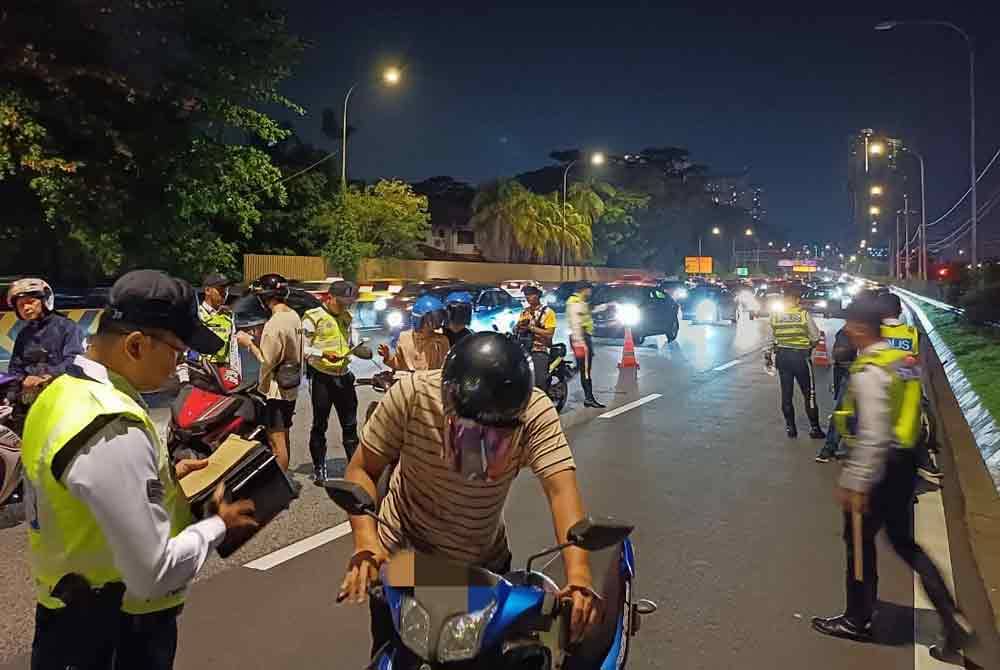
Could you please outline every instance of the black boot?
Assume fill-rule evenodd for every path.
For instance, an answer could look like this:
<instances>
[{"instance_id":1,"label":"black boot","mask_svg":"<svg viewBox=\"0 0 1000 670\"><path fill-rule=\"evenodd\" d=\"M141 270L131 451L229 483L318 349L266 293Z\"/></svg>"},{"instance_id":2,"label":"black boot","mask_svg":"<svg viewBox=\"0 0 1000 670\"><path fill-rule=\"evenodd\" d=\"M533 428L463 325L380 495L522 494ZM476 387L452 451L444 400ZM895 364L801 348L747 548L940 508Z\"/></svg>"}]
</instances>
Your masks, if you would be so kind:
<instances>
[{"instance_id":1,"label":"black boot","mask_svg":"<svg viewBox=\"0 0 1000 670\"><path fill-rule=\"evenodd\" d=\"M794 423L787 423L786 426L786 433L789 438L797 438L797 429Z\"/></svg>"},{"instance_id":2,"label":"black boot","mask_svg":"<svg viewBox=\"0 0 1000 670\"><path fill-rule=\"evenodd\" d=\"M828 618L814 617L811 622L813 628L817 631L826 635L863 642L871 642L873 638L871 632L871 623L867 622L863 625L858 625L852 622L845 614Z\"/></svg>"},{"instance_id":3,"label":"black boot","mask_svg":"<svg viewBox=\"0 0 1000 670\"><path fill-rule=\"evenodd\" d=\"M961 665L965 662L962 650L967 647L975 636L975 632L969 623L960 612L956 611L950 624L946 624L946 631L943 643L931 646L929 650L929 655L936 660L946 663Z\"/></svg>"},{"instance_id":4,"label":"black boot","mask_svg":"<svg viewBox=\"0 0 1000 670\"><path fill-rule=\"evenodd\" d=\"M811 439L825 439L826 435L822 428L818 424L814 424L811 428L809 435Z\"/></svg>"},{"instance_id":5,"label":"black boot","mask_svg":"<svg viewBox=\"0 0 1000 670\"><path fill-rule=\"evenodd\" d=\"M606 405L602 404L595 398L592 396L585 399L584 406L590 408L596 408L601 409L606 408Z\"/></svg>"},{"instance_id":6,"label":"black boot","mask_svg":"<svg viewBox=\"0 0 1000 670\"><path fill-rule=\"evenodd\" d=\"M325 462L321 464L314 464L313 483L317 486L323 486L325 481L327 478L327 467Z\"/></svg>"},{"instance_id":7,"label":"black boot","mask_svg":"<svg viewBox=\"0 0 1000 670\"><path fill-rule=\"evenodd\" d=\"M581 380L581 382L585 395L585 399L584 406L590 408L605 408L605 405L597 401L593 393L592 380L588 379Z\"/></svg>"}]
</instances>

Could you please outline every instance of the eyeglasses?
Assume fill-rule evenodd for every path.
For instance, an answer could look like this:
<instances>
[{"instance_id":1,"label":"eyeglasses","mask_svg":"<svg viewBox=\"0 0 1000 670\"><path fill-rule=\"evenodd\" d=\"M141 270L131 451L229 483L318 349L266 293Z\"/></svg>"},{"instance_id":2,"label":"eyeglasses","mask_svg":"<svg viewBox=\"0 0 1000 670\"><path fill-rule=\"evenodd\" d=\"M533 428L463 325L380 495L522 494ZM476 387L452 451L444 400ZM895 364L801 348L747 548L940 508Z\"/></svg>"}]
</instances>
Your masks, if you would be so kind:
<instances>
[{"instance_id":1,"label":"eyeglasses","mask_svg":"<svg viewBox=\"0 0 1000 670\"><path fill-rule=\"evenodd\" d=\"M140 331L144 335L149 338L167 346L175 352L176 356L176 364L179 365L186 362L187 347L179 347L170 341L164 338L146 332Z\"/></svg>"}]
</instances>

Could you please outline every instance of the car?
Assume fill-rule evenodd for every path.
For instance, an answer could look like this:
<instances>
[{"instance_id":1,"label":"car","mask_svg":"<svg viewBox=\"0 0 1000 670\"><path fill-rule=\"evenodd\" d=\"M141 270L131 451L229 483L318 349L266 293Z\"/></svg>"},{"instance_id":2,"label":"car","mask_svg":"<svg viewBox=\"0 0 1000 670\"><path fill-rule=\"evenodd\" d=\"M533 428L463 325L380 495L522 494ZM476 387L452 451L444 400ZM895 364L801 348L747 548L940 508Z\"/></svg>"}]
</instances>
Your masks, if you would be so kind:
<instances>
[{"instance_id":1,"label":"car","mask_svg":"<svg viewBox=\"0 0 1000 670\"><path fill-rule=\"evenodd\" d=\"M677 337L679 330L678 306L671 296L653 283L614 282L596 285L591 298L595 337L623 338L626 328L630 328L636 345L641 345L648 336L665 335L668 342L673 342Z\"/></svg>"},{"instance_id":2,"label":"car","mask_svg":"<svg viewBox=\"0 0 1000 670\"><path fill-rule=\"evenodd\" d=\"M576 291L582 281L568 281L561 283L553 290L546 292L543 297L543 301L557 313L563 313L566 309L566 302Z\"/></svg>"},{"instance_id":3,"label":"car","mask_svg":"<svg viewBox=\"0 0 1000 670\"><path fill-rule=\"evenodd\" d=\"M800 300L800 306L808 312L827 317L840 313L841 309L841 301L835 289L823 288L819 288L805 291Z\"/></svg>"},{"instance_id":4,"label":"car","mask_svg":"<svg viewBox=\"0 0 1000 670\"><path fill-rule=\"evenodd\" d=\"M756 298L758 308L750 312L750 318L754 319L758 317L768 317L773 313L779 313L785 310L785 300L782 289L778 288L772 283L766 291L762 291Z\"/></svg>"},{"instance_id":5,"label":"car","mask_svg":"<svg viewBox=\"0 0 1000 670\"><path fill-rule=\"evenodd\" d=\"M457 292L467 292L472 296L473 304L472 322L469 327L474 331L483 331L492 330L494 326L501 332L508 332L516 321L523 309L523 305L506 291L495 285L464 283L430 284L422 287L418 294L398 297L386 312L386 326L392 334L409 327L409 313L415 300L423 295L430 294L444 302L449 294Z\"/></svg>"},{"instance_id":6,"label":"car","mask_svg":"<svg viewBox=\"0 0 1000 670\"><path fill-rule=\"evenodd\" d=\"M358 282L358 297L353 311L358 327L365 328L372 328L379 327L384 323L385 313L390 299L403 290L412 280L397 278L378 278Z\"/></svg>"},{"instance_id":7,"label":"car","mask_svg":"<svg viewBox=\"0 0 1000 670\"><path fill-rule=\"evenodd\" d=\"M737 298L728 288L716 286L700 286L691 290L687 301L683 306L683 318L694 323L714 323L722 321L728 321L734 324L738 321L740 308Z\"/></svg>"},{"instance_id":8,"label":"car","mask_svg":"<svg viewBox=\"0 0 1000 670\"><path fill-rule=\"evenodd\" d=\"M337 281L342 281L344 277L328 277L323 280L310 280L306 281L296 280L291 280L288 285L294 289L299 289L308 292L318 299L322 299L323 295L327 294L331 285Z\"/></svg>"},{"instance_id":9,"label":"car","mask_svg":"<svg viewBox=\"0 0 1000 670\"><path fill-rule=\"evenodd\" d=\"M686 282L679 280L661 280L656 284L660 289L670 295L678 304L682 304L688 298L690 287Z\"/></svg>"},{"instance_id":10,"label":"car","mask_svg":"<svg viewBox=\"0 0 1000 670\"><path fill-rule=\"evenodd\" d=\"M523 304L527 304L523 294L524 287L529 286L533 286L537 288L542 289L540 282L533 280L507 280L500 283L500 288L506 291Z\"/></svg>"}]
</instances>

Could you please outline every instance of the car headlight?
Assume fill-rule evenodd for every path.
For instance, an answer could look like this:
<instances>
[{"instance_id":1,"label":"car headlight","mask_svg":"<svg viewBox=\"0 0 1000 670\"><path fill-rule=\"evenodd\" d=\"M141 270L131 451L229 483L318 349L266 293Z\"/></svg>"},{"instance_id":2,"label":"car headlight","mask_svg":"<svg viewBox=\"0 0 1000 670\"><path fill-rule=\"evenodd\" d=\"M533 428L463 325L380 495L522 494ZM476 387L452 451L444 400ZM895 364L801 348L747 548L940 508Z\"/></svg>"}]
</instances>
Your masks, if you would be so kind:
<instances>
[{"instance_id":1,"label":"car headlight","mask_svg":"<svg viewBox=\"0 0 1000 670\"><path fill-rule=\"evenodd\" d=\"M616 309L616 318L623 325L629 327L635 326L639 323L641 316L641 312L638 306L634 304L619 304Z\"/></svg>"},{"instance_id":2,"label":"car headlight","mask_svg":"<svg viewBox=\"0 0 1000 670\"><path fill-rule=\"evenodd\" d=\"M374 302L374 309L378 311L386 310L387 306L387 301L384 299L379 299Z\"/></svg>"},{"instance_id":3,"label":"car headlight","mask_svg":"<svg viewBox=\"0 0 1000 670\"><path fill-rule=\"evenodd\" d=\"M683 288L677 288L673 293L673 298L676 300L683 300L687 299L688 295L688 291Z\"/></svg>"},{"instance_id":4,"label":"car headlight","mask_svg":"<svg viewBox=\"0 0 1000 670\"><path fill-rule=\"evenodd\" d=\"M556 301L556 296L552 294L549 294L544 297L544 302L547 304L554 304Z\"/></svg>"},{"instance_id":5,"label":"car headlight","mask_svg":"<svg viewBox=\"0 0 1000 670\"><path fill-rule=\"evenodd\" d=\"M446 621L442 629L438 646L438 659L443 662L451 662L468 660L474 658L479 652L483 634L497 609L494 601L482 610L454 616Z\"/></svg>"},{"instance_id":6,"label":"car headlight","mask_svg":"<svg viewBox=\"0 0 1000 670\"><path fill-rule=\"evenodd\" d=\"M847 289L847 291L849 295L854 296L860 291L860 287L856 284L851 284Z\"/></svg>"},{"instance_id":7,"label":"car headlight","mask_svg":"<svg viewBox=\"0 0 1000 670\"><path fill-rule=\"evenodd\" d=\"M697 305L695 313L696 320L701 321L715 321L717 314L717 306L712 300L703 300Z\"/></svg>"},{"instance_id":8,"label":"car headlight","mask_svg":"<svg viewBox=\"0 0 1000 670\"><path fill-rule=\"evenodd\" d=\"M770 303L770 311L773 312L779 313L784 311L784 306L783 301L777 300Z\"/></svg>"},{"instance_id":9,"label":"car headlight","mask_svg":"<svg viewBox=\"0 0 1000 670\"><path fill-rule=\"evenodd\" d=\"M768 287L768 286L766 283L761 286L761 290L766 291L767 291Z\"/></svg>"},{"instance_id":10,"label":"car headlight","mask_svg":"<svg viewBox=\"0 0 1000 670\"><path fill-rule=\"evenodd\" d=\"M828 302L825 300L820 300L816 302L816 307L822 309L826 309L828 306Z\"/></svg>"},{"instance_id":11,"label":"car headlight","mask_svg":"<svg viewBox=\"0 0 1000 670\"><path fill-rule=\"evenodd\" d=\"M387 325L393 328L397 328L403 325L404 318L402 312L398 311L392 311L387 315L386 320Z\"/></svg>"},{"instance_id":12,"label":"car headlight","mask_svg":"<svg viewBox=\"0 0 1000 670\"><path fill-rule=\"evenodd\" d=\"M407 647L421 658L426 660L430 655L430 614L415 599L406 595L402 600L400 614L399 634L401 640Z\"/></svg>"}]
</instances>

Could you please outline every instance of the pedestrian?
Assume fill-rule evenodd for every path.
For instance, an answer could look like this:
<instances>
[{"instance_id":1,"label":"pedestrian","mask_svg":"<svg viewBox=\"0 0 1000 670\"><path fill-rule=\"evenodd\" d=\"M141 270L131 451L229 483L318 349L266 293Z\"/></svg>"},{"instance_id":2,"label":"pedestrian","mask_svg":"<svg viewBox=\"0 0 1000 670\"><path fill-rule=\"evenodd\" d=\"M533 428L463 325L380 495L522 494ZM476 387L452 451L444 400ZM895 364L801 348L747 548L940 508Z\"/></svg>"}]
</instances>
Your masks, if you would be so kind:
<instances>
[{"instance_id":1,"label":"pedestrian","mask_svg":"<svg viewBox=\"0 0 1000 670\"><path fill-rule=\"evenodd\" d=\"M606 408L594 397L592 377L593 346L592 337L594 326L590 306L593 285L588 281L578 282L575 292L568 299L566 305L566 311L569 327L571 344L575 355L583 389L585 394L585 407L594 408Z\"/></svg>"},{"instance_id":2,"label":"pedestrian","mask_svg":"<svg viewBox=\"0 0 1000 670\"><path fill-rule=\"evenodd\" d=\"M826 433L826 441L817 454L815 461L822 463L828 462L833 458L841 458L846 455L846 451L841 448L841 437L837 429L835 418L837 410L841 409L842 400L847 388L850 367L857 356L857 351L846 334L846 329L842 327L836 334L832 354L834 366L833 370L834 412L831 416Z\"/></svg>"},{"instance_id":3,"label":"pedestrian","mask_svg":"<svg viewBox=\"0 0 1000 670\"><path fill-rule=\"evenodd\" d=\"M39 278L26 278L15 281L8 291L7 302L19 320L25 322L16 338L8 366L8 373L21 379L21 398L28 404L56 377L65 372L76 356L84 353L84 338L82 330L77 323L55 311L54 292L48 283Z\"/></svg>"},{"instance_id":4,"label":"pedestrian","mask_svg":"<svg viewBox=\"0 0 1000 670\"><path fill-rule=\"evenodd\" d=\"M449 338L437 331L445 320L445 305L433 295L425 294L415 301L411 311L411 327L399 334L394 353L385 343L379 346L378 351L385 364L394 370L411 371L441 369L450 348Z\"/></svg>"},{"instance_id":5,"label":"pedestrian","mask_svg":"<svg viewBox=\"0 0 1000 670\"><path fill-rule=\"evenodd\" d=\"M174 467L139 394L161 389L188 347L205 354L217 351L222 341L198 321L196 295L188 284L151 269L126 273L111 289L109 302L86 356L80 355L39 394L27 417L22 448L27 497L29 552L38 602L31 664L32 670L170 669L177 643L177 616L183 604L185 589L229 529L255 526L252 501L227 503L220 489L214 499L217 513L195 524L177 481L208 462L183 460Z\"/></svg>"},{"instance_id":6,"label":"pedestrian","mask_svg":"<svg viewBox=\"0 0 1000 670\"><path fill-rule=\"evenodd\" d=\"M459 291L448 294L445 300L446 316L444 333L448 340L451 347L473 332L469 327L472 317L472 297L470 293L465 291Z\"/></svg>"},{"instance_id":7,"label":"pedestrian","mask_svg":"<svg viewBox=\"0 0 1000 670\"><path fill-rule=\"evenodd\" d=\"M392 386L364 428L360 449L348 467L345 477L375 496L376 483L390 464L397 466L379 510L386 525L364 516L350 516L355 547L338 598L363 603L383 561L400 548L404 539L389 527L400 529L408 538L419 538L433 553L467 564L485 567L499 574L507 574L512 561L502 512L514 480L522 469L530 468L540 481L550 509L556 537L562 541L573 524L585 517L573 457L553 404L541 391L533 388L533 376L525 353L517 344L495 332L479 332L464 338L451 352L443 370L414 373ZM570 546L562 551L567 583L559 596L571 600L570 639L577 642L601 615L586 551ZM373 653L394 636L393 616L385 601L370 599Z\"/></svg>"},{"instance_id":8,"label":"pedestrian","mask_svg":"<svg viewBox=\"0 0 1000 670\"><path fill-rule=\"evenodd\" d=\"M770 348L764 353L769 366L774 363L779 374L781 394L781 408L785 419L787 435L792 438L797 437L797 431L793 401L794 385L796 381L804 397L806 413L811 425L810 438L821 439L827 437L819 424L819 412L817 403L814 372L810 352L820 338L819 331L811 315L799 306L802 290L800 286L790 285L784 289L784 309L773 310L770 316Z\"/></svg>"},{"instance_id":9,"label":"pedestrian","mask_svg":"<svg viewBox=\"0 0 1000 670\"><path fill-rule=\"evenodd\" d=\"M892 348L907 352L920 361L919 341L919 333L915 327L906 323L901 320L903 310L900 298L894 293L885 293L878 296L883 308L883 319L881 329L881 335ZM929 446L932 437L926 415L926 399L922 403L922 425L924 429L921 433L922 438L915 447L917 462L918 474L932 484L939 484L942 478L942 474L930 455Z\"/></svg>"},{"instance_id":10,"label":"pedestrian","mask_svg":"<svg viewBox=\"0 0 1000 670\"><path fill-rule=\"evenodd\" d=\"M234 317L227 304L231 282L223 273L213 273L204 277L202 283L204 298L198 309L199 319L224 342L223 346L208 358L216 367L231 369L238 378L242 378L242 365L239 348L248 348L252 342L250 335L241 331L237 331Z\"/></svg>"},{"instance_id":11,"label":"pedestrian","mask_svg":"<svg viewBox=\"0 0 1000 670\"><path fill-rule=\"evenodd\" d=\"M333 282L322 299L323 306L306 311L303 321L313 417L309 446L313 465L314 483L321 486L327 477L327 432L331 408L336 409L342 433L342 443L349 463L359 442L357 427L358 400L354 377L349 368L352 355L368 360L372 358L371 348L359 343L355 349L350 308L358 298L358 287L350 281Z\"/></svg>"},{"instance_id":12,"label":"pedestrian","mask_svg":"<svg viewBox=\"0 0 1000 670\"><path fill-rule=\"evenodd\" d=\"M862 292L848 307L845 326L849 337L860 353L852 366L849 389L838 417L841 432L849 442L850 450L841 475L837 496L844 510L844 540L846 548L846 609L842 615L829 618L813 618L812 627L824 634L862 641L872 641L871 622L877 600L877 575L875 535L884 527L890 543L897 555L919 574L923 587L944 625L944 643L930 648L931 655L940 660L955 660L971 635L971 629L959 611L938 569L913 538L912 516L916 479L916 461L914 450L920 431L921 394L919 365L908 353L890 347L881 336L882 305L877 297ZM860 518L861 547L854 546L855 520ZM862 551L860 579L855 566L855 551Z\"/></svg>"},{"instance_id":13,"label":"pedestrian","mask_svg":"<svg viewBox=\"0 0 1000 670\"><path fill-rule=\"evenodd\" d=\"M523 289L523 294L528 304L519 317L516 327L517 334L529 351L534 370L535 386L547 393L549 380L549 352L557 325L556 314L551 308L541 302L542 290L534 285L526 285Z\"/></svg>"},{"instance_id":14,"label":"pedestrian","mask_svg":"<svg viewBox=\"0 0 1000 670\"><path fill-rule=\"evenodd\" d=\"M287 472L289 465L290 444L289 440L302 373L303 345L303 328L301 318L287 303L290 292L288 280L276 273L262 275L249 289L257 297L265 311L270 315L263 329L259 346L252 343L250 350L260 363L258 391L266 398L265 423L269 444L281 469ZM297 483L290 479L295 492L298 488Z\"/></svg>"}]
</instances>

